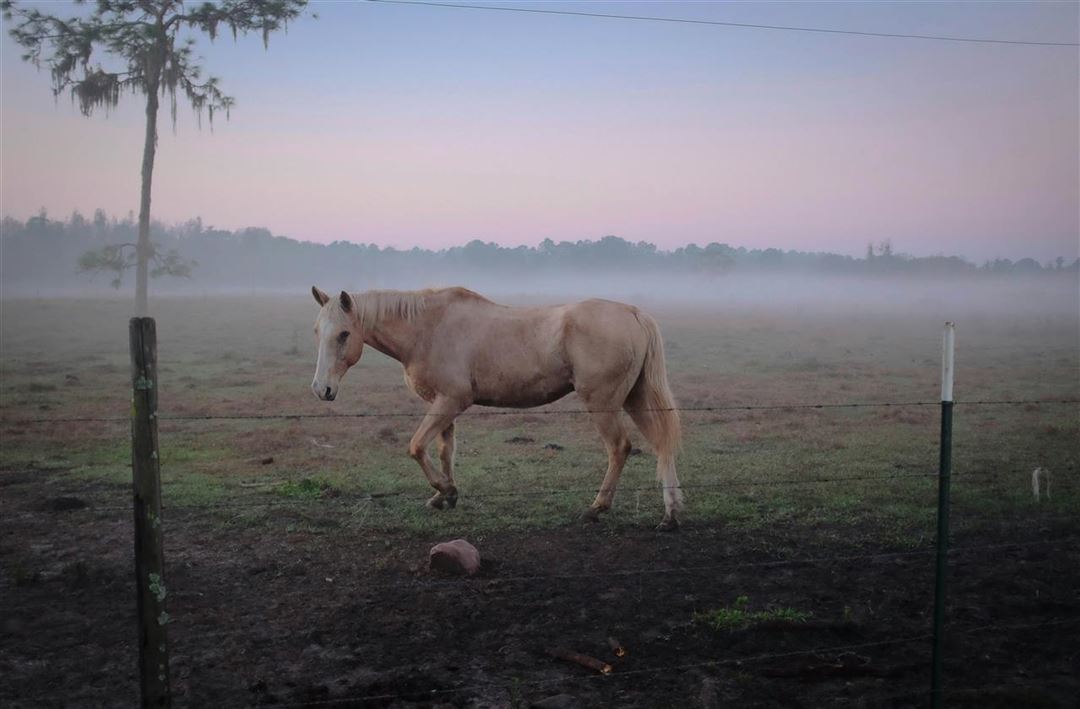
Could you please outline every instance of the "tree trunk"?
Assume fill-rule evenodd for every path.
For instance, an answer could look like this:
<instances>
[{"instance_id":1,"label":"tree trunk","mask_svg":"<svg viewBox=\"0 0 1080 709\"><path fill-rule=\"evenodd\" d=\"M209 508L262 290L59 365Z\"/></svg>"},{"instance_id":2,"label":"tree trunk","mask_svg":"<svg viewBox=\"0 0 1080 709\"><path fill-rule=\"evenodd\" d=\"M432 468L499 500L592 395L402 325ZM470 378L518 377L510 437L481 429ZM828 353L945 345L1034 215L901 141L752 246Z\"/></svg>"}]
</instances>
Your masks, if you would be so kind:
<instances>
[{"instance_id":1,"label":"tree trunk","mask_svg":"<svg viewBox=\"0 0 1080 709\"><path fill-rule=\"evenodd\" d=\"M137 262L136 267L136 315L141 317L149 315L148 304L148 266L152 251L150 240L150 222L151 190L157 135L156 125L159 102L158 93L162 63L158 61L152 71L147 87L146 124L144 148L141 175L141 190L138 239L136 249Z\"/></svg>"}]
</instances>

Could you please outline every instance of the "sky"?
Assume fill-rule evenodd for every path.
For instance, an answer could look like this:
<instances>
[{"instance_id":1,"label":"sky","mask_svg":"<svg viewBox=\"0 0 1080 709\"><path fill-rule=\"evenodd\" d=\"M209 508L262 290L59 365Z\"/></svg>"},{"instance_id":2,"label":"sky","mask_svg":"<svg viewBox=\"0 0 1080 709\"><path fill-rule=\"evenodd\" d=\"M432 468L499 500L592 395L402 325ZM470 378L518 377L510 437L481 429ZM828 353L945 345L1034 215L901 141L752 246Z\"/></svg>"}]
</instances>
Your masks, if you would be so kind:
<instances>
[{"instance_id":1,"label":"sky","mask_svg":"<svg viewBox=\"0 0 1080 709\"><path fill-rule=\"evenodd\" d=\"M914 255L957 254L973 259L1080 256L1080 53L1077 48L973 44L353 2L313 2L312 11L262 47L261 37L199 42L205 66L237 100L230 119L199 127L190 108L181 105L175 132L164 109L154 178L153 217L171 224L199 216L206 225L229 229L259 226L295 239L441 248L479 239L511 245L617 236L670 249L691 243L863 254L868 243L890 240L895 251ZM53 99L48 73L22 61L5 23L0 55L0 213L24 219L44 207L54 218L101 208L120 217L138 208L144 103L129 95L111 113L84 118L67 97ZM1079 3L852 3L506 2L499 5L869 31L1078 42ZM65 2L38 3L58 15L75 11Z\"/></svg>"}]
</instances>

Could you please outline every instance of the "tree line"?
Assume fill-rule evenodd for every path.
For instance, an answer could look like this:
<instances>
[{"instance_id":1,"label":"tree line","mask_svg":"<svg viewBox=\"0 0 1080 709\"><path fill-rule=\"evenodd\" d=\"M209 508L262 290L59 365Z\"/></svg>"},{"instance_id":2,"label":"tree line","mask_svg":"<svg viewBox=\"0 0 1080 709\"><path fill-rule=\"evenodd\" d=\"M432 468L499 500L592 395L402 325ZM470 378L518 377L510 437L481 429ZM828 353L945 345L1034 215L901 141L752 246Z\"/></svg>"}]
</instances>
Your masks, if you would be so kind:
<instances>
[{"instance_id":1,"label":"tree line","mask_svg":"<svg viewBox=\"0 0 1080 709\"><path fill-rule=\"evenodd\" d=\"M821 252L736 247L716 242L664 250L644 241L634 243L615 236L569 242L546 239L535 246L506 246L475 240L461 246L437 250L416 248L406 249L340 241L322 245L274 235L264 227L231 231L207 227L198 218L172 226L153 221L149 233L158 265L150 276L175 276L157 287L172 291L247 290L306 288L318 282L357 290L378 287L416 287L427 285L607 272L614 275L627 272L714 277L753 273L880 276L1047 276L1080 272L1080 259L1059 258L1044 264L1029 258L1017 260L999 259L977 264L954 255L917 257L895 252L889 242L870 246L863 257ZM63 292L128 285L130 260L100 258L105 249L137 240L139 226L133 215L119 220L98 209L90 219L78 212L61 221L43 211L23 222L7 216L0 223L0 276L7 292L47 289Z\"/></svg>"}]
</instances>

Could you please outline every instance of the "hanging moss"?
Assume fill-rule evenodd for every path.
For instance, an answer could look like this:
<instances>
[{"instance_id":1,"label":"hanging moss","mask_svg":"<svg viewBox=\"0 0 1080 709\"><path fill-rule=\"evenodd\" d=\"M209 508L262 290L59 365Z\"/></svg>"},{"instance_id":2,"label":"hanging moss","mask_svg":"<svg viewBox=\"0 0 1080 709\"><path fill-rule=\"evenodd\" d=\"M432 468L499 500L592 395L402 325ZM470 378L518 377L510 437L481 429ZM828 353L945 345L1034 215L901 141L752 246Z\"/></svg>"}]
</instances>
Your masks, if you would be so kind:
<instances>
[{"instance_id":1,"label":"hanging moss","mask_svg":"<svg viewBox=\"0 0 1080 709\"><path fill-rule=\"evenodd\" d=\"M182 33L205 33L213 42L221 24L228 26L234 38L258 31L267 47L271 33L285 29L288 21L300 15L308 0L266 0L254 4L246 0L224 0L204 3L193 10L169 0L150 3L134 3L127 0L100 0L89 17L62 18L4 0L0 4L5 20L13 25L9 34L26 50L22 59L49 69L55 95L68 92L85 116L117 106L124 91L143 95L158 91L169 99L171 119L175 128L178 97L186 98L200 122L204 111L212 124L215 113L225 111L227 119L235 100L221 91L217 77L204 78L199 56L195 55L195 40L189 37L177 42ZM104 62L123 66L123 70L106 70ZM150 13L148 6L158 8L158 14Z\"/></svg>"}]
</instances>

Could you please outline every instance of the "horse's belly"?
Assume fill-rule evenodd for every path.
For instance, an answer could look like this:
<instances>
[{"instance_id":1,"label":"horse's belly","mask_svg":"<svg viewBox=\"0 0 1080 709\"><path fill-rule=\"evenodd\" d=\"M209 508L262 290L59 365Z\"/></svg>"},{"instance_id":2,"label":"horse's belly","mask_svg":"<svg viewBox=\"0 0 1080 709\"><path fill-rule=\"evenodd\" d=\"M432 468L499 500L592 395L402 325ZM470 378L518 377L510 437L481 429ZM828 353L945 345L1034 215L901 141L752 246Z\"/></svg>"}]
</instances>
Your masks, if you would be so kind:
<instances>
[{"instance_id":1,"label":"horse's belly","mask_svg":"<svg viewBox=\"0 0 1080 709\"><path fill-rule=\"evenodd\" d=\"M536 379L526 379L510 382L503 382L501 386L480 385L476 387L474 403L478 405L519 408L530 408L550 403L563 397L575 389L568 378L538 378Z\"/></svg>"}]
</instances>

